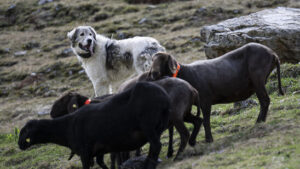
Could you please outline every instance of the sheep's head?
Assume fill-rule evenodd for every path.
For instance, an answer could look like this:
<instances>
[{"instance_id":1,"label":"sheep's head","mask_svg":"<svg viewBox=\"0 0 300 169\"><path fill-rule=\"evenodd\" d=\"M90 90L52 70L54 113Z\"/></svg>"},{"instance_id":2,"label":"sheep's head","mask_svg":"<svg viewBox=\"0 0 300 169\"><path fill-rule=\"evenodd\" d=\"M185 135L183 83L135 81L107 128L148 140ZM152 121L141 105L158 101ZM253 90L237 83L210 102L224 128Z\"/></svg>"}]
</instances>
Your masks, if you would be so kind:
<instances>
[{"instance_id":1,"label":"sheep's head","mask_svg":"<svg viewBox=\"0 0 300 169\"><path fill-rule=\"evenodd\" d=\"M164 76L171 76L176 72L177 64L176 59L175 61L174 57L167 53L159 52L160 53L156 53L153 57L153 61L151 69L150 69L148 77L152 78L152 80L157 80L163 77Z\"/></svg>"},{"instance_id":2,"label":"sheep's head","mask_svg":"<svg viewBox=\"0 0 300 169\"><path fill-rule=\"evenodd\" d=\"M25 150L35 143L35 134L37 131L37 125L38 121L36 120L32 120L28 122L27 123L22 129L21 129L18 142L19 146L19 147L21 150Z\"/></svg>"},{"instance_id":3,"label":"sheep's head","mask_svg":"<svg viewBox=\"0 0 300 169\"><path fill-rule=\"evenodd\" d=\"M59 98L61 99L56 100L52 107L50 114L52 118L60 117L73 112L77 110L79 108L84 105L84 103L88 98L79 94L71 92L70 92Z\"/></svg>"}]
</instances>

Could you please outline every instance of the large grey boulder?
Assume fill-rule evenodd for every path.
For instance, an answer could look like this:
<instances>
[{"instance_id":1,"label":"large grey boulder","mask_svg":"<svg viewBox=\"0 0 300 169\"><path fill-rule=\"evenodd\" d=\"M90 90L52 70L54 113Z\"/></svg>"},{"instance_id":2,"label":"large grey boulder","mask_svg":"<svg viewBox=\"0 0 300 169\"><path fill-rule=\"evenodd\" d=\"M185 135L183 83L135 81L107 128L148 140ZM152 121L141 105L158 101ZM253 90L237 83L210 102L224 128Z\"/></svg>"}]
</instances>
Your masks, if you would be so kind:
<instances>
[{"instance_id":1,"label":"large grey boulder","mask_svg":"<svg viewBox=\"0 0 300 169\"><path fill-rule=\"evenodd\" d=\"M237 18L226 20L215 25L203 27L201 31L201 38L206 44L204 48L207 58L214 58L250 42L257 42L268 46L276 52L282 62L287 62L296 63L300 61L300 9L292 8L279 7L275 9L268 9Z\"/></svg>"}]
</instances>

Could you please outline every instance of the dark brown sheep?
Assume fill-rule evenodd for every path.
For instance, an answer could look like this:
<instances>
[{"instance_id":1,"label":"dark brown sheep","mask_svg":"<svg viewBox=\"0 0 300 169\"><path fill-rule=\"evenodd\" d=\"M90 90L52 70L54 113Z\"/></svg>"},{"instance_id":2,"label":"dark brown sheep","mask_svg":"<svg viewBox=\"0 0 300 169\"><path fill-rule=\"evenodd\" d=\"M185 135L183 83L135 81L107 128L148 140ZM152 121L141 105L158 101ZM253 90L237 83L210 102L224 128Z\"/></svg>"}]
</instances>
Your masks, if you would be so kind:
<instances>
[{"instance_id":1,"label":"dark brown sheep","mask_svg":"<svg viewBox=\"0 0 300 169\"><path fill-rule=\"evenodd\" d=\"M257 119L257 123L266 121L268 107L270 103L270 99L266 90L265 86L267 79L271 72L276 66L277 70L279 93L284 94L281 88L280 73L280 63L278 57L274 51L263 45L255 43L250 43L241 47L215 59L198 61L188 64L179 64L170 54L164 53L157 53L153 58L153 63L150 72L150 76L154 81L164 76L172 76L177 73L178 73L177 77L185 80L198 90L201 108L203 112L204 120L203 122L205 130L207 142L212 142L213 138L211 134L210 119L211 106L215 104L228 103L245 100L255 93L256 93L260 103L260 112Z\"/></svg>"}]
</instances>

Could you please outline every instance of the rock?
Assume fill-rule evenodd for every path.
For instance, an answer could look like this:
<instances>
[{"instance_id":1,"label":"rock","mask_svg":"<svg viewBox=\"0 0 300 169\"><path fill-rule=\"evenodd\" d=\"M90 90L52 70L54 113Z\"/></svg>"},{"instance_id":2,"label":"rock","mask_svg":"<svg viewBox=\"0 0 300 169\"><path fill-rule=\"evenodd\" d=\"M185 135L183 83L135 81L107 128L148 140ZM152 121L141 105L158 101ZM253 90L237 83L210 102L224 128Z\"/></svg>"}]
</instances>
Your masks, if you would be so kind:
<instances>
[{"instance_id":1,"label":"rock","mask_svg":"<svg viewBox=\"0 0 300 169\"><path fill-rule=\"evenodd\" d=\"M73 53L72 49L70 48L65 48L67 49L63 49L57 56L58 58L62 58L71 56Z\"/></svg>"},{"instance_id":2,"label":"rock","mask_svg":"<svg viewBox=\"0 0 300 169\"><path fill-rule=\"evenodd\" d=\"M0 54L6 54L10 52L10 48L1 49L0 47Z\"/></svg>"},{"instance_id":3,"label":"rock","mask_svg":"<svg viewBox=\"0 0 300 169\"><path fill-rule=\"evenodd\" d=\"M48 106L45 106L41 107L43 106L38 106L37 109L37 114L40 115L45 115L50 113L51 109L52 106L50 105L46 105Z\"/></svg>"},{"instance_id":4,"label":"rock","mask_svg":"<svg viewBox=\"0 0 300 169\"><path fill-rule=\"evenodd\" d=\"M149 5L148 4L147 9L156 9L158 7L154 5Z\"/></svg>"},{"instance_id":5,"label":"rock","mask_svg":"<svg viewBox=\"0 0 300 169\"><path fill-rule=\"evenodd\" d=\"M201 37L202 41L206 42L205 51L207 58L214 58L222 55L225 53L237 48L250 42L257 42L266 45L275 51L279 56L281 61L284 62L296 63L300 61L300 9L292 8L279 7L274 9L268 9L251 14L250 15L226 20L215 25L206 26L201 29Z\"/></svg>"},{"instance_id":6,"label":"rock","mask_svg":"<svg viewBox=\"0 0 300 169\"><path fill-rule=\"evenodd\" d=\"M8 89L5 87L1 87L0 90L0 97L7 97L9 94L9 89Z\"/></svg>"},{"instance_id":7,"label":"rock","mask_svg":"<svg viewBox=\"0 0 300 169\"><path fill-rule=\"evenodd\" d=\"M6 16L10 16L16 8L18 6L15 4L11 4L13 5L10 5L8 9L7 9L5 14Z\"/></svg>"},{"instance_id":8,"label":"rock","mask_svg":"<svg viewBox=\"0 0 300 169\"><path fill-rule=\"evenodd\" d=\"M124 162L120 167L122 169L142 169L144 168L144 164L147 158L147 155L143 155L141 156L136 157L132 158L131 158ZM157 162L158 163L162 162L161 158L160 160L159 158Z\"/></svg>"},{"instance_id":9,"label":"rock","mask_svg":"<svg viewBox=\"0 0 300 169\"><path fill-rule=\"evenodd\" d=\"M148 3L152 4L156 4L168 2L171 2L171 0L125 0L126 2L134 4Z\"/></svg>"},{"instance_id":10,"label":"rock","mask_svg":"<svg viewBox=\"0 0 300 169\"><path fill-rule=\"evenodd\" d=\"M27 54L27 51L17 51L19 52L15 52L14 55L17 56L23 56Z\"/></svg>"},{"instance_id":11,"label":"rock","mask_svg":"<svg viewBox=\"0 0 300 169\"><path fill-rule=\"evenodd\" d=\"M43 5L50 2L53 2L53 0L39 0L38 5Z\"/></svg>"},{"instance_id":12,"label":"rock","mask_svg":"<svg viewBox=\"0 0 300 169\"><path fill-rule=\"evenodd\" d=\"M43 97L50 97L57 96L57 92L54 90L48 90L50 91L46 91L43 95ZM48 113L48 112L47 111L47 113Z\"/></svg>"},{"instance_id":13,"label":"rock","mask_svg":"<svg viewBox=\"0 0 300 169\"><path fill-rule=\"evenodd\" d=\"M251 107L255 105L259 105L258 104L255 100L251 99L246 99L246 100L238 102L235 102L234 104L234 108L237 109L242 109Z\"/></svg>"},{"instance_id":14,"label":"rock","mask_svg":"<svg viewBox=\"0 0 300 169\"><path fill-rule=\"evenodd\" d=\"M81 70L77 73L82 74L86 71L83 69Z\"/></svg>"},{"instance_id":15,"label":"rock","mask_svg":"<svg viewBox=\"0 0 300 169\"><path fill-rule=\"evenodd\" d=\"M38 42L32 41L34 42L29 42L26 44L24 44L22 48L25 50L31 50L31 49L40 47L40 44Z\"/></svg>"},{"instance_id":16,"label":"rock","mask_svg":"<svg viewBox=\"0 0 300 169\"><path fill-rule=\"evenodd\" d=\"M144 163L147 157L146 155L142 155L144 156L135 157L128 160L123 163L120 167L122 169L143 169Z\"/></svg>"},{"instance_id":17,"label":"rock","mask_svg":"<svg viewBox=\"0 0 300 169\"><path fill-rule=\"evenodd\" d=\"M9 67L13 66L19 62L17 61L1 61L0 63L0 67Z\"/></svg>"},{"instance_id":18,"label":"rock","mask_svg":"<svg viewBox=\"0 0 300 169\"><path fill-rule=\"evenodd\" d=\"M94 18L95 23L96 22L104 20L108 18L110 16L108 14L104 13L99 13L101 14L97 14Z\"/></svg>"},{"instance_id":19,"label":"rock","mask_svg":"<svg viewBox=\"0 0 300 169\"><path fill-rule=\"evenodd\" d=\"M147 20L147 18L142 18L138 23L138 24L142 24L146 22Z\"/></svg>"}]
</instances>

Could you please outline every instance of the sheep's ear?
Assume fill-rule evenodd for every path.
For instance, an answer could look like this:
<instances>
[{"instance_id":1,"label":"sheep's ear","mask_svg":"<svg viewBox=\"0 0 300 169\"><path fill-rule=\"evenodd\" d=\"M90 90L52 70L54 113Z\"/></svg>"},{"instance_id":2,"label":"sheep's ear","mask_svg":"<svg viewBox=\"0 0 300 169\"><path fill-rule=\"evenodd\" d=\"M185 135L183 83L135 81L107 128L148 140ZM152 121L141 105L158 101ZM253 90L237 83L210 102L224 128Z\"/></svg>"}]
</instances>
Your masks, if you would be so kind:
<instances>
[{"instance_id":1,"label":"sheep's ear","mask_svg":"<svg viewBox=\"0 0 300 169\"><path fill-rule=\"evenodd\" d=\"M25 142L26 141L28 143L30 143L31 139L30 141L30 138L26 138Z\"/></svg>"},{"instance_id":2,"label":"sheep's ear","mask_svg":"<svg viewBox=\"0 0 300 169\"><path fill-rule=\"evenodd\" d=\"M168 55L168 65L170 72L174 74L175 72L176 74L177 64L177 63L175 59L170 55Z\"/></svg>"},{"instance_id":3,"label":"sheep's ear","mask_svg":"<svg viewBox=\"0 0 300 169\"><path fill-rule=\"evenodd\" d=\"M76 28L75 27L72 31L68 32L67 37L73 42L76 38L78 29Z\"/></svg>"},{"instance_id":4,"label":"sheep's ear","mask_svg":"<svg viewBox=\"0 0 300 169\"><path fill-rule=\"evenodd\" d=\"M89 26L89 28L92 33L95 40L96 40L96 34L97 34L93 27Z\"/></svg>"}]
</instances>

